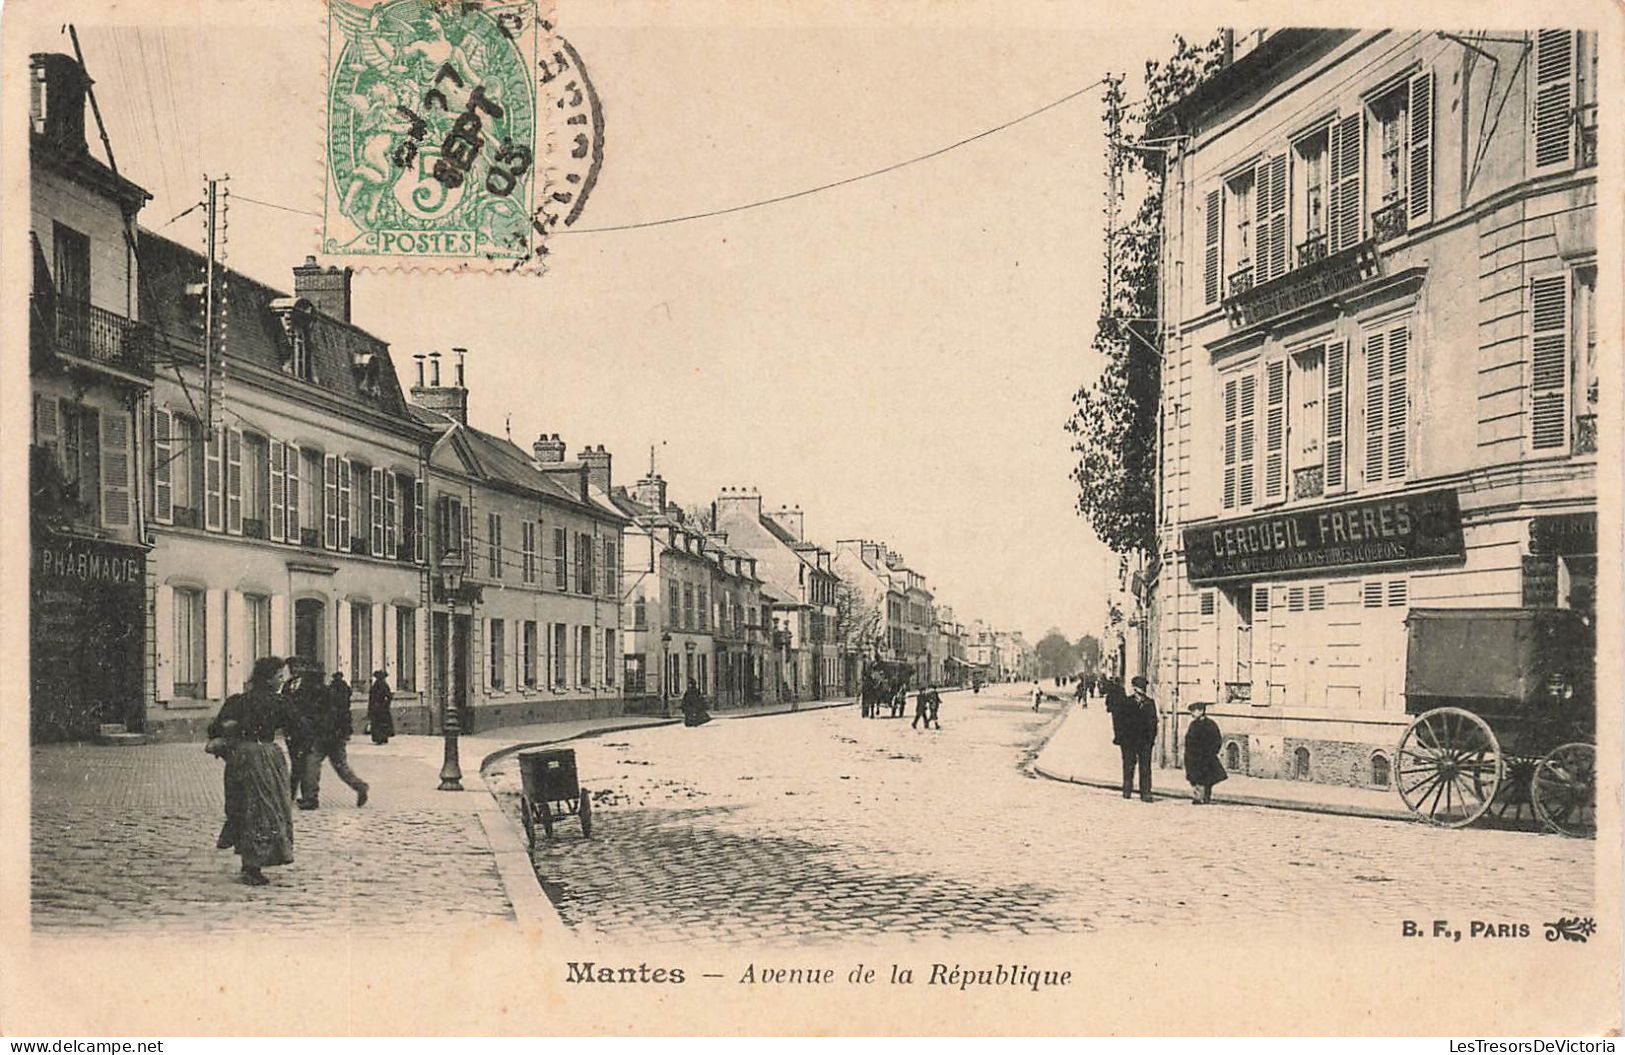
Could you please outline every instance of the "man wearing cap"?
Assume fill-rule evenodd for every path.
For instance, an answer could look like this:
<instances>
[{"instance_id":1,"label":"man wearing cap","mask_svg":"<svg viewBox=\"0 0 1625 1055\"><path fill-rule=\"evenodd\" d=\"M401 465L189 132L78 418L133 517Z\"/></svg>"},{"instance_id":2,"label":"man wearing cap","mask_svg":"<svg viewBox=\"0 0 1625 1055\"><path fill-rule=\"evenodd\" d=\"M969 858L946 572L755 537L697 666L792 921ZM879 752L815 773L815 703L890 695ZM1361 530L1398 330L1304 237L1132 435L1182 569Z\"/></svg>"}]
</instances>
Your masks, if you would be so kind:
<instances>
[{"instance_id":1,"label":"man wearing cap","mask_svg":"<svg viewBox=\"0 0 1625 1055\"><path fill-rule=\"evenodd\" d=\"M1132 695L1118 705L1122 713L1116 739L1120 748L1123 770L1122 792L1125 799L1132 798L1135 769L1138 768L1140 797L1146 802L1153 801L1151 786L1151 753L1158 732L1159 718L1155 702L1146 694L1147 682L1143 676L1135 676L1131 681Z\"/></svg>"}]
</instances>

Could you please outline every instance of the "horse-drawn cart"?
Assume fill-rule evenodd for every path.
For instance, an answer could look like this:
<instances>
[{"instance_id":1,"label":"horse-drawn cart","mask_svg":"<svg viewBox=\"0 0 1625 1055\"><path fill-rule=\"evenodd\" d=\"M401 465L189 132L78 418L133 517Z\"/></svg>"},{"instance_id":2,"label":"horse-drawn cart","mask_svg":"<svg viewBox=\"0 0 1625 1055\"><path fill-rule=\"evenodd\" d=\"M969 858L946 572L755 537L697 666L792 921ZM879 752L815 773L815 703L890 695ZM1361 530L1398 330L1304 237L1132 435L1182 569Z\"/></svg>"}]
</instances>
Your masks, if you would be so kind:
<instances>
[{"instance_id":1,"label":"horse-drawn cart","mask_svg":"<svg viewBox=\"0 0 1625 1055\"><path fill-rule=\"evenodd\" d=\"M1412 609L1407 620L1406 710L1414 718L1396 749L1394 776L1400 796L1411 811L1428 822L1447 827L1465 827L1495 807L1499 817L1529 809L1548 828L1572 836L1594 835L1596 786L1595 634L1589 622L1577 611L1552 608Z\"/></svg>"}]
</instances>

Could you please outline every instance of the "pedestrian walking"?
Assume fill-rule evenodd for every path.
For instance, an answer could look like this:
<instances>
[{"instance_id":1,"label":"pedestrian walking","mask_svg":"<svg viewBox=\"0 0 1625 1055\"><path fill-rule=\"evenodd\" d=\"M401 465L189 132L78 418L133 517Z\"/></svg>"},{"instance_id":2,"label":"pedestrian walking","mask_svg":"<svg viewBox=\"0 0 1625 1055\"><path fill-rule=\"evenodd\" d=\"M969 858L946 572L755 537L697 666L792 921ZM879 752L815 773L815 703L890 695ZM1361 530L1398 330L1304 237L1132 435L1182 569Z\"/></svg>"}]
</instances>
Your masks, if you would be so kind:
<instances>
[{"instance_id":1,"label":"pedestrian walking","mask_svg":"<svg viewBox=\"0 0 1625 1055\"><path fill-rule=\"evenodd\" d=\"M1036 712L1040 710L1040 706L1044 695L1039 683L1036 679L1033 683L1032 697L1033 695L1033 710Z\"/></svg>"},{"instance_id":2,"label":"pedestrian walking","mask_svg":"<svg viewBox=\"0 0 1625 1055\"><path fill-rule=\"evenodd\" d=\"M693 727L705 724L711 720L705 706L705 701L694 680L690 678L687 688L681 702L681 708L684 714L684 722L685 726Z\"/></svg>"},{"instance_id":3,"label":"pedestrian walking","mask_svg":"<svg viewBox=\"0 0 1625 1055\"><path fill-rule=\"evenodd\" d=\"M1074 693L1075 699L1084 708L1088 708L1088 702L1087 683L1081 678L1077 680Z\"/></svg>"},{"instance_id":4,"label":"pedestrian walking","mask_svg":"<svg viewBox=\"0 0 1625 1055\"><path fill-rule=\"evenodd\" d=\"M941 701L939 692L933 688L929 693L928 706L929 704L928 726L940 729L939 713Z\"/></svg>"},{"instance_id":5,"label":"pedestrian walking","mask_svg":"<svg viewBox=\"0 0 1625 1055\"><path fill-rule=\"evenodd\" d=\"M1187 709L1194 717L1185 735L1185 768L1187 780L1193 787L1193 804L1207 804L1212 802L1212 788L1228 776L1220 760L1222 734L1216 723L1207 716L1207 703L1199 701L1189 705Z\"/></svg>"},{"instance_id":6,"label":"pedestrian walking","mask_svg":"<svg viewBox=\"0 0 1625 1055\"><path fill-rule=\"evenodd\" d=\"M1152 802L1151 754L1158 730L1159 720L1155 703L1146 693L1147 683L1143 675L1132 678L1133 695L1119 701L1113 713L1114 741L1120 748L1123 771L1122 793L1124 798L1132 798L1135 772L1138 768L1140 798L1146 802Z\"/></svg>"},{"instance_id":7,"label":"pedestrian walking","mask_svg":"<svg viewBox=\"0 0 1625 1055\"><path fill-rule=\"evenodd\" d=\"M241 880L248 885L263 885L269 882L260 870L293 862L293 833L288 761L274 739L280 730L286 738L297 722L287 697L281 692L286 676L285 662L279 657L265 656L255 661L247 691L229 697L207 730L210 738L207 749L225 760L226 816L216 847L236 850L241 861Z\"/></svg>"},{"instance_id":8,"label":"pedestrian walking","mask_svg":"<svg viewBox=\"0 0 1625 1055\"><path fill-rule=\"evenodd\" d=\"M298 657L287 660L288 679L281 691L289 708L291 724L286 736L288 751L290 798L302 802L307 796L305 787L309 756L313 749L315 728L321 721L324 692L321 682L321 670Z\"/></svg>"},{"instance_id":9,"label":"pedestrian walking","mask_svg":"<svg viewBox=\"0 0 1625 1055\"><path fill-rule=\"evenodd\" d=\"M386 744L394 734L392 710L392 692L387 679L387 671L378 670L373 673L373 682L369 690L367 728L375 745Z\"/></svg>"},{"instance_id":10,"label":"pedestrian walking","mask_svg":"<svg viewBox=\"0 0 1625 1055\"><path fill-rule=\"evenodd\" d=\"M930 707L929 698L931 694L928 690L921 690L916 694L914 719L911 723L911 728L917 728L923 722L928 730L930 726Z\"/></svg>"},{"instance_id":11,"label":"pedestrian walking","mask_svg":"<svg viewBox=\"0 0 1625 1055\"><path fill-rule=\"evenodd\" d=\"M298 803L303 810L319 809L321 768L324 760L331 762L334 771L356 794L356 807L366 806L370 786L352 770L347 761L347 743L354 730L351 711L352 689L340 672L334 672L313 729L312 748L307 756L304 785L305 797Z\"/></svg>"}]
</instances>

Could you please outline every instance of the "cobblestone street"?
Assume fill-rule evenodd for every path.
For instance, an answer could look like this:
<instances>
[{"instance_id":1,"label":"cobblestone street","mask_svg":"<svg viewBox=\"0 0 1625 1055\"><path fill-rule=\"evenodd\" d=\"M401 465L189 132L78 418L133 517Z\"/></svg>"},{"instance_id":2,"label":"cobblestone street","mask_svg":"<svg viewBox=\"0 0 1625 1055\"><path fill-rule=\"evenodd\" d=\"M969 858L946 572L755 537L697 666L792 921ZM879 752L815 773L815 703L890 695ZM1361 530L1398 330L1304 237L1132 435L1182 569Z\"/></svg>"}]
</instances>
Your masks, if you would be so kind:
<instances>
[{"instance_id":1,"label":"cobblestone street","mask_svg":"<svg viewBox=\"0 0 1625 1055\"><path fill-rule=\"evenodd\" d=\"M1418 824L1229 805L1193 810L1175 773L1157 773L1167 794L1152 805L1032 776L1024 768L1062 705L1051 702L1037 715L1014 686L945 695L941 730L913 730L908 719L866 721L852 708L761 719L718 721L703 727L626 730L570 743L595 807L594 835L584 840L572 820L534 854L538 875L568 924L589 935L653 941L824 941L879 936L1001 935L1075 933L1146 924L1180 925L1223 921L1260 929L1328 920L1353 933L1398 934L1401 919L1504 919L1530 923L1592 911L1592 843L1520 832L1434 829ZM516 816L519 786L517 760L509 756L485 774Z\"/></svg>"},{"instance_id":2,"label":"cobblestone street","mask_svg":"<svg viewBox=\"0 0 1625 1055\"><path fill-rule=\"evenodd\" d=\"M364 810L328 766L320 811L295 811L295 862L267 871L273 884L259 889L237 883L238 857L213 848L223 812L222 765L194 742L115 748L57 745L32 751L32 910L34 927L45 932L93 928L140 932L320 929L331 931L387 926L395 933L512 917L476 811L486 792L437 793L435 769L410 737L379 748L356 739L350 749L350 762L374 790Z\"/></svg>"}]
</instances>

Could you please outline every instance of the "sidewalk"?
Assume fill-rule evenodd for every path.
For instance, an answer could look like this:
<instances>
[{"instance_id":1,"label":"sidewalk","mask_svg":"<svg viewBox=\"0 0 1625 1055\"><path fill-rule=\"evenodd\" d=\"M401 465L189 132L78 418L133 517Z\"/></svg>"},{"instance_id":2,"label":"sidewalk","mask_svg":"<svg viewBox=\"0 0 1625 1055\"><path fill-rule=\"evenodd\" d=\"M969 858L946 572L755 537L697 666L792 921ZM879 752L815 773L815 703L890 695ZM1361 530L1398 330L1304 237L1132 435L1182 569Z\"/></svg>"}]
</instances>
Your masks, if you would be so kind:
<instances>
[{"instance_id":1,"label":"sidewalk","mask_svg":"<svg viewBox=\"0 0 1625 1055\"><path fill-rule=\"evenodd\" d=\"M1103 701L1096 698L1087 709L1068 702L1066 714L1034 759L1033 770L1048 778L1117 791L1121 789L1121 755L1112 742L1110 719ZM1215 801L1302 811L1401 820L1414 820L1396 792L1317 783L1266 779L1234 774L1214 789ZM1157 769L1152 776L1159 794L1188 797L1191 790L1181 769Z\"/></svg>"}]
</instances>

